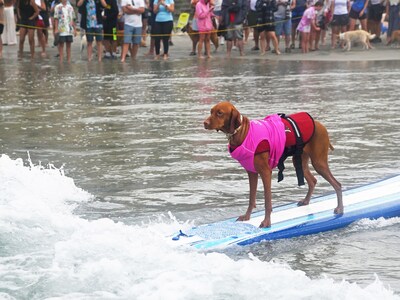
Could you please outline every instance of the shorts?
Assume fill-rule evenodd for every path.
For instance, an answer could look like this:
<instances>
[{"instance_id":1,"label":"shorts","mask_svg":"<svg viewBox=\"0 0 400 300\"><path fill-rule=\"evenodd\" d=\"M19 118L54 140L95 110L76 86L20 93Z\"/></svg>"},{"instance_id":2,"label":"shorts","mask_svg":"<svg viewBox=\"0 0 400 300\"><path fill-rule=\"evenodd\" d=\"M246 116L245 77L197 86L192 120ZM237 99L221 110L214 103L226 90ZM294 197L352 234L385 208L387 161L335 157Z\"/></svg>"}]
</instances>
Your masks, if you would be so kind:
<instances>
[{"instance_id":1,"label":"shorts","mask_svg":"<svg viewBox=\"0 0 400 300\"><path fill-rule=\"evenodd\" d=\"M266 31L269 32L275 32L276 28L277 27L273 24L269 24L267 25L258 26L257 28L257 31L260 32Z\"/></svg>"},{"instance_id":2,"label":"shorts","mask_svg":"<svg viewBox=\"0 0 400 300\"><path fill-rule=\"evenodd\" d=\"M2 24L0 24L0 36L2 34L4 29L4 25Z\"/></svg>"},{"instance_id":3,"label":"shorts","mask_svg":"<svg viewBox=\"0 0 400 300\"><path fill-rule=\"evenodd\" d=\"M385 9L385 7L381 4L374 4L376 5L371 5L368 9L368 20L379 22L382 20L382 16Z\"/></svg>"},{"instance_id":4,"label":"shorts","mask_svg":"<svg viewBox=\"0 0 400 300\"><path fill-rule=\"evenodd\" d=\"M357 12L353 10L353 9L352 7L349 14L349 18L354 19L356 19L363 20L367 18L367 15L365 11L364 11L363 15L359 16L360 12Z\"/></svg>"},{"instance_id":5,"label":"shorts","mask_svg":"<svg viewBox=\"0 0 400 300\"><path fill-rule=\"evenodd\" d=\"M298 25L297 29L300 33L301 32L306 33L310 33L311 31L311 25L306 25L308 26L304 26L301 28L300 29Z\"/></svg>"},{"instance_id":6,"label":"shorts","mask_svg":"<svg viewBox=\"0 0 400 300\"><path fill-rule=\"evenodd\" d=\"M29 20L28 18L24 19L21 19L19 22L19 27L23 27L29 29L34 29L34 28L36 24L36 19L32 20Z\"/></svg>"},{"instance_id":7,"label":"shorts","mask_svg":"<svg viewBox=\"0 0 400 300\"><path fill-rule=\"evenodd\" d=\"M103 40L103 29L101 28L87 28L86 30L86 34L87 42L92 43L94 40L95 37L97 43Z\"/></svg>"},{"instance_id":8,"label":"shorts","mask_svg":"<svg viewBox=\"0 0 400 300\"><path fill-rule=\"evenodd\" d=\"M116 40L116 36L117 28L116 19L115 22L108 24L103 24L104 28L104 40L113 41L111 40ZM115 35L115 38L114 37Z\"/></svg>"},{"instance_id":9,"label":"shorts","mask_svg":"<svg viewBox=\"0 0 400 300\"><path fill-rule=\"evenodd\" d=\"M242 40L243 40L243 25L241 24L237 25L231 24L229 26L228 24L227 30L225 36L225 40L227 41L231 41L235 39Z\"/></svg>"},{"instance_id":10,"label":"shorts","mask_svg":"<svg viewBox=\"0 0 400 300\"><path fill-rule=\"evenodd\" d=\"M332 21L331 22L331 26L339 26L339 27L343 26L347 26L349 22L349 15L347 14L343 14L345 15L333 15Z\"/></svg>"},{"instance_id":11,"label":"shorts","mask_svg":"<svg viewBox=\"0 0 400 300\"><path fill-rule=\"evenodd\" d=\"M68 35L66 36L59 36L59 43L72 43L73 41L73 37L72 35Z\"/></svg>"},{"instance_id":12,"label":"shorts","mask_svg":"<svg viewBox=\"0 0 400 300\"><path fill-rule=\"evenodd\" d=\"M125 24L124 27L124 44L132 44L137 45L141 43L142 35L142 27L135 27Z\"/></svg>"},{"instance_id":13,"label":"shorts","mask_svg":"<svg viewBox=\"0 0 400 300\"><path fill-rule=\"evenodd\" d=\"M286 36L290 36L291 34L291 28L292 26L291 19L283 20L285 19L275 18L275 24L276 22L275 28L275 32L277 36L281 36L283 34Z\"/></svg>"},{"instance_id":14,"label":"shorts","mask_svg":"<svg viewBox=\"0 0 400 300\"><path fill-rule=\"evenodd\" d=\"M39 28L45 28L45 25L43 20L41 19L37 19L36 22L35 26Z\"/></svg>"},{"instance_id":15,"label":"shorts","mask_svg":"<svg viewBox=\"0 0 400 300\"><path fill-rule=\"evenodd\" d=\"M222 16L222 11L220 10L216 11L213 12L215 16L220 17Z\"/></svg>"}]
</instances>

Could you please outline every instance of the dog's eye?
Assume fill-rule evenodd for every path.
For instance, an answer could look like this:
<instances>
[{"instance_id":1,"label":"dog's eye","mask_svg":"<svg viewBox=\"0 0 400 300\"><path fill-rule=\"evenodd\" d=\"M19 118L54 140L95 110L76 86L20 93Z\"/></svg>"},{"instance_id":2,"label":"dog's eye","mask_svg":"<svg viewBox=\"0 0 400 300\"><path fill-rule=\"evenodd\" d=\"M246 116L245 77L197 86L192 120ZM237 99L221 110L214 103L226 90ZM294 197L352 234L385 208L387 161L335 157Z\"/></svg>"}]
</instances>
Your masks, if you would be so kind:
<instances>
[{"instance_id":1,"label":"dog's eye","mask_svg":"<svg viewBox=\"0 0 400 300\"><path fill-rule=\"evenodd\" d=\"M217 111L217 115L218 117L222 117L223 116L223 112L221 111Z\"/></svg>"}]
</instances>

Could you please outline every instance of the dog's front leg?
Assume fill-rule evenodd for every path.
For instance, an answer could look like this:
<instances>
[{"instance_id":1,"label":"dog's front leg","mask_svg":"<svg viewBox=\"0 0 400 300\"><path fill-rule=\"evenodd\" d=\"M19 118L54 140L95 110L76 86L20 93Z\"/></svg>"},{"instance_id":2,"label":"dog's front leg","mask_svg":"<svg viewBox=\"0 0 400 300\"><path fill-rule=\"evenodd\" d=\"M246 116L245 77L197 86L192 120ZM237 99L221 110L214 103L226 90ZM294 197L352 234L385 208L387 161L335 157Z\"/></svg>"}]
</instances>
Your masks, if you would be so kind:
<instances>
[{"instance_id":1,"label":"dog's front leg","mask_svg":"<svg viewBox=\"0 0 400 300\"><path fill-rule=\"evenodd\" d=\"M249 205L247 210L246 213L238 218L237 221L246 221L250 219L252 211L256 206L256 198L258 179L258 173L248 172L249 186Z\"/></svg>"},{"instance_id":2,"label":"dog's front leg","mask_svg":"<svg viewBox=\"0 0 400 300\"><path fill-rule=\"evenodd\" d=\"M268 163L269 159L269 152L262 152L264 153L257 154L254 159L254 164L256 171L260 174L263 184L264 190L265 212L265 219L261 222L260 227L271 227L272 198L271 186L272 178L272 171Z\"/></svg>"}]
</instances>

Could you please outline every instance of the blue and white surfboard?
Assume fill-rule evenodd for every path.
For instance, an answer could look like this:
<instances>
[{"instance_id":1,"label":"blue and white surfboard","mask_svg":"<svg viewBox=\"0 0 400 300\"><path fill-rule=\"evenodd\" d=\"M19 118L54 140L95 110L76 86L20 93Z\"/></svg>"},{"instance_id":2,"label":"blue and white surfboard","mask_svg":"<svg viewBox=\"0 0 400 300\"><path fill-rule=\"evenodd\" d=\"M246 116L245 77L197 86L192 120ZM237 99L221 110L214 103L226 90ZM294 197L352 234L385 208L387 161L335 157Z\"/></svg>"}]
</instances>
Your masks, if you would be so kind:
<instances>
[{"instance_id":1,"label":"blue and white surfboard","mask_svg":"<svg viewBox=\"0 0 400 300\"><path fill-rule=\"evenodd\" d=\"M264 210L253 213L249 221L239 222L234 218L214 223L197 226L185 231L181 231L172 237L173 243L179 245L189 245L199 249L225 248L234 245L246 245L266 240L280 239L312 234L344 227L357 220L364 218L375 219L381 217L387 218L400 216L400 175L399 175L374 183L343 191L344 215L336 215L332 212L337 205L336 193L311 199L311 203L307 206L298 207L296 203L279 206L274 208L271 217L272 226L268 228L258 228L264 217Z\"/></svg>"}]
</instances>

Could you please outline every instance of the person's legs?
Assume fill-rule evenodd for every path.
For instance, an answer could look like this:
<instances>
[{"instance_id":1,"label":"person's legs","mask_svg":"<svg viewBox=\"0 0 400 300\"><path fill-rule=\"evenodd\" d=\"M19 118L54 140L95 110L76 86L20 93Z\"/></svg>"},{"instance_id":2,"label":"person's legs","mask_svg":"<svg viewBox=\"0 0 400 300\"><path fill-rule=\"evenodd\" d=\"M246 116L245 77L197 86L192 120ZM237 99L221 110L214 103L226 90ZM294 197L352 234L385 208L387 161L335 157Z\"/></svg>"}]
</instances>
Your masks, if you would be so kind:
<instances>
[{"instance_id":1,"label":"person's legs","mask_svg":"<svg viewBox=\"0 0 400 300\"><path fill-rule=\"evenodd\" d=\"M302 42L301 40L302 49L302 53L308 53L309 47L308 49L309 45L309 39L310 33L308 32L301 32L300 35L301 33Z\"/></svg>"},{"instance_id":2,"label":"person's legs","mask_svg":"<svg viewBox=\"0 0 400 300\"><path fill-rule=\"evenodd\" d=\"M66 46L67 62L70 63L71 61L71 46L72 42L68 42L67 41Z\"/></svg>"},{"instance_id":3,"label":"person's legs","mask_svg":"<svg viewBox=\"0 0 400 300\"><path fill-rule=\"evenodd\" d=\"M205 46L206 54L208 58L211 58L211 33L207 33L205 37Z\"/></svg>"},{"instance_id":4,"label":"person's legs","mask_svg":"<svg viewBox=\"0 0 400 300\"><path fill-rule=\"evenodd\" d=\"M87 55L89 63L91 60L92 62L93 51L93 47L94 33L92 28L87 28L86 30L87 48Z\"/></svg>"},{"instance_id":5,"label":"person's legs","mask_svg":"<svg viewBox=\"0 0 400 300\"><path fill-rule=\"evenodd\" d=\"M204 58L203 54L202 53L202 47L205 40L205 35L207 35L203 32L200 32L199 35L199 41L197 45L197 53L199 58Z\"/></svg>"},{"instance_id":6,"label":"person's legs","mask_svg":"<svg viewBox=\"0 0 400 300\"><path fill-rule=\"evenodd\" d=\"M361 29L367 31L367 18L362 18L364 19L360 19Z\"/></svg>"},{"instance_id":7,"label":"person's legs","mask_svg":"<svg viewBox=\"0 0 400 300\"><path fill-rule=\"evenodd\" d=\"M349 31L353 31L355 29L356 19L350 18L349 21Z\"/></svg>"},{"instance_id":8,"label":"person's legs","mask_svg":"<svg viewBox=\"0 0 400 300\"><path fill-rule=\"evenodd\" d=\"M35 49L35 45L34 32L36 30L32 29L28 29L28 37L30 48L31 58L34 58Z\"/></svg>"},{"instance_id":9,"label":"person's legs","mask_svg":"<svg viewBox=\"0 0 400 300\"><path fill-rule=\"evenodd\" d=\"M64 62L63 61L63 56L64 42L59 41L61 42L58 43L59 59L60 63Z\"/></svg>"},{"instance_id":10,"label":"person's legs","mask_svg":"<svg viewBox=\"0 0 400 300\"><path fill-rule=\"evenodd\" d=\"M279 49L279 45L278 40L276 36L275 31L269 31L267 32L266 33L268 38L272 41L274 48L276 54L279 55L281 54Z\"/></svg>"},{"instance_id":11,"label":"person's legs","mask_svg":"<svg viewBox=\"0 0 400 300\"><path fill-rule=\"evenodd\" d=\"M141 36L142 31L142 27L134 27L133 29L133 33L131 51L131 60L135 60L137 56L138 50L142 40L142 34Z\"/></svg>"},{"instance_id":12,"label":"person's legs","mask_svg":"<svg viewBox=\"0 0 400 300\"><path fill-rule=\"evenodd\" d=\"M45 36L41 27L36 29L38 41L42 51L41 54L42 57L45 57L46 55L46 41Z\"/></svg>"},{"instance_id":13,"label":"person's legs","mask_svg":"<svg viewBox=\"0 0 400 300\"><path fill-rule=\"evenodd\" d=\"M87 50L88 60L89 62L92 61L93 51L93 41L91 42L87 41Z\"/></svg>"},{"instance_id":14,"label":"person's legs","mask_svg":"<svg viewBox=\"0 0 400 300\"><path fill-rule=\"evenodd\" d=\"M27 35L27 28L25 27L20 27L19 33L20 37L19 44L19 54L21 57L23 53L23 49L26 35Z\"/></svg>"},{"instance_id":15,"label":"person's legs","mask_svg":"<svg viewBox=\"0 0 400 300\"><path fill-rule=\"evenodd\" d=\"M260 39L259 43L260 41L260 53L261 55L265 55L266 53L266 49L267 45L266 40L266 33L265 31L261 31L260 34L259 39Z\"/></svg>"},{"instance_id":16,"label":"person's legs","mask_svg":"<svg viewBox=\"0 0 400 300\"><path fill-rule=\"evenodd\" d=\"M122 63L125 62L126 56L128 52L129 48L130 45L132 41L133 27L129 25L125 24L124 27L124 33L122 50L121 57L121 61Z\"/></svg>"},{"instance_id":17,"label":"person's legs","mask_svg":"<svg viewBox=\"0 0 400 300\"><path fill-rule=\"evenodd\" d=\"M142 47L146 47L147 31L148 22L148 18L142 18L142 28L141 35L142 33L141 40L141 45Z\"/></svg>"},{"instance_id":18,"label":"person's legs","mask_svg":"<svg viewBox=\"0 0 400 300\"><path fill-rule=\"evenodd\" d=\"M233 45L233 41L231 40L226 40L226 41L227 57L229 58L231 57L231 53Z\"/></svg>"}]
</instances>

